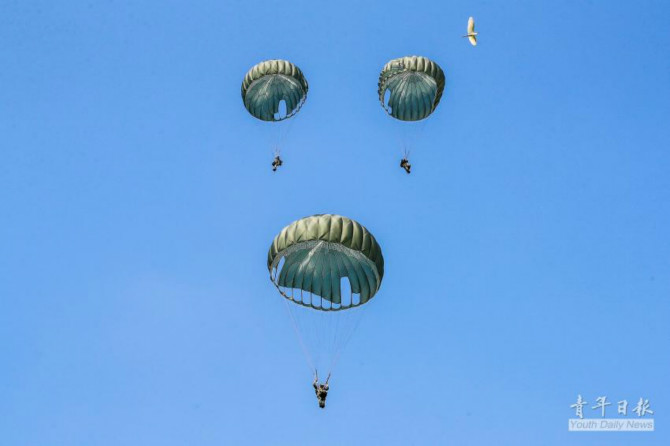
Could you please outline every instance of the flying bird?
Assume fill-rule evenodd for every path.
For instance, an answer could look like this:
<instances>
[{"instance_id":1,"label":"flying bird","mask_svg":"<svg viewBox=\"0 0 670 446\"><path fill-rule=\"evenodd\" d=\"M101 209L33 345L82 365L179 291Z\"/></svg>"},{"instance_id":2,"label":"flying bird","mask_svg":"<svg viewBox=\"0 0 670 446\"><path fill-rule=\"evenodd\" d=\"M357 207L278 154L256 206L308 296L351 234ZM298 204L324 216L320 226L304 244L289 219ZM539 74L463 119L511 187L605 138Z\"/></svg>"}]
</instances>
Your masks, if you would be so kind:
<instances>
[{"instance_id":1,"label":"flying bird","mask_svg":"<svg viewBox=\"0 0 670 446\"><path fill-rule=\"evenodd\" d=\"M467 37L472 45L476 47L477 43L476 37L479 33L475 32L474 23L474 18L470 17L468 21L467 30L467 34L462 37Z\"/></svg>"}]
</instances>

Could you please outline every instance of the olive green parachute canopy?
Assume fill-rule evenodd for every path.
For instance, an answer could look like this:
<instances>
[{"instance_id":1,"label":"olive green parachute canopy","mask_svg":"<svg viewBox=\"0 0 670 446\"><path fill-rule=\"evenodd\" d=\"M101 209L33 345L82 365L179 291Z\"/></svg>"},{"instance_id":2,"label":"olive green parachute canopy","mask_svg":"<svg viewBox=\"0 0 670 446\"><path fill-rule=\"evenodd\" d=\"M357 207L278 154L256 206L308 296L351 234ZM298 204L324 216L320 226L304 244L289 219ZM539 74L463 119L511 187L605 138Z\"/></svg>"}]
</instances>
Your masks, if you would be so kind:
<instances>
[{"instance_id":1,"label":"olive green parachute canopy","mask_svg":"<svg viewBox=\"0 0 670 446\"><path fill-rule=\"evenodd\" d=\"M248 71L243 80L241 91L244 104L251 115L263 121L279 121L289 118L297 113L305 101L308 89L308 84L301 70L289 61L281 60L269 60L257 64ZM286 107L286 115L280 115L280 104L283 100Z\"/></svg>"},{"instance_id":2,"label":"olive green parachute canopy","mask_svg":"<svg viewBox=\"0 0 670 446\"><path fill-rule=\"evenodd\" d=\"M435 110L442 96L445 84L445 75L439 65L427 58L419 56L410 56L391 60L383 68L380 74L378 86L378 95L382 106L392 117L405 121L417 121L426 118ZM386 91L390 92L388 102L385 101Z\"/></svg>"},{"instance_id":3,"label":"olive green parachute canopy","mask_svg":"<svg viewBox=\"0 0 670 446\"><path fill-rule=\"evenodd\" d=\"M274 239L269 250L267 264L273 282L280 292L282 296L298 304L311 307L318 310L333 311L355 307L370 301L380 287L384 271L384 261L380 247L372 234L359 223L343 216L326 214L320 214L298 220L285 227ZM352 296L342 296L340 285L342 278L348 278ZM299 295L294 295L297 289Z\"/></svg>"}]
</instances>

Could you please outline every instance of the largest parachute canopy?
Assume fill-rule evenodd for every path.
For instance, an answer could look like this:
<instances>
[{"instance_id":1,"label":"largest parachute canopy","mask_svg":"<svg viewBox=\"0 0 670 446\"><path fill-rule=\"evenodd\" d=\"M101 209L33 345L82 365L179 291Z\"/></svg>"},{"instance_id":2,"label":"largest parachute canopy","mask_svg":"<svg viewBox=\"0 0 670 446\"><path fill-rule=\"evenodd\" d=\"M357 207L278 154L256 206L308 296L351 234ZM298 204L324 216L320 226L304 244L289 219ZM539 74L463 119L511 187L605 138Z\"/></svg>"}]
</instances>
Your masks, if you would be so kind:
<instances>
[{"instance_id":1,"label":"largest parachute canopy","mask_svg":"<svg viewBox=\"0 0 670 446\"><path fill-rule=\"evenodd\" d=\"M244 104L251 115L263 121L279 121L289 118L297 113L305 101L308 89L308 84L301 70L289 61L283 60L269 60L260 63L251 68L244 77L241 90ZM280 105L283 101L285 105L285 114L280 114Z\"/></svg>"},{"instance_id":2,"label":"largest parachute canopy","mask_svg":"<svg viewBox=\"0 0 670 446\"><path fill-rule=\"evenodd\" d=\"M409 56L391 60L383 68L379 76L378 89L378 95L381 104L388 114L397 119L405 121L416 121L424 119L432 113L439 103L445 86L445 74L438 64L425 57L417 56ZM389 94L388 102L385 97L388 90Z\"/></svg>"},{"instance_id":3,"label":"largest parachute canopy","mask_svg":"<svg viewBox=\"0 0 670 446\"><path fill-rule=\"evenodd\" d=\"M366 303L374 296L380 287L384 271L384 261L381 248L372 234L363 225L342 215L320 214L298 220L285 227L274 239L268 253L267 266L273 282L282 296L298 304L326 311L341 310L358 306ZM342 297L340 284L343 277L348 279L352 295ZM294 294L297 289L299 296ZM309 293L305 296L302 291Z\"/></svg>"}]
</instances>

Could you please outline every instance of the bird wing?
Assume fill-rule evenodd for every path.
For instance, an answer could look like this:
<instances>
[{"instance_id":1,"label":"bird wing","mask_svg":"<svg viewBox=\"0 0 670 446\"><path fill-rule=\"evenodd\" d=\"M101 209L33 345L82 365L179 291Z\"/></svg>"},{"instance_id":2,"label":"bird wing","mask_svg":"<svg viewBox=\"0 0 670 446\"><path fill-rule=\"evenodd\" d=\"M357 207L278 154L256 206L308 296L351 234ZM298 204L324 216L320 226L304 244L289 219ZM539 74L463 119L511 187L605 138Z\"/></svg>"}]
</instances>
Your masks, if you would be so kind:
<instances>
[{"instance_id":1,"label":"bird wing","mask_svg":"<svg viewBox=\"0 0 670 446\"><path fill-rule=\"evenodd\" d=\"M469 17L467 28L468 35L474 32L474 19L473 17Z\"/></svg>"},{"instance_id":2,"label":"bird wing","mask_svg":"<svg viewBox=\"0 0 670 446\"><path fill-rule=\"evenodd\" d=\"M476 36L472 35L470 35L468 36L470 43L474 46L478 45L477 44Z\"/></svg>"}]
</instances>

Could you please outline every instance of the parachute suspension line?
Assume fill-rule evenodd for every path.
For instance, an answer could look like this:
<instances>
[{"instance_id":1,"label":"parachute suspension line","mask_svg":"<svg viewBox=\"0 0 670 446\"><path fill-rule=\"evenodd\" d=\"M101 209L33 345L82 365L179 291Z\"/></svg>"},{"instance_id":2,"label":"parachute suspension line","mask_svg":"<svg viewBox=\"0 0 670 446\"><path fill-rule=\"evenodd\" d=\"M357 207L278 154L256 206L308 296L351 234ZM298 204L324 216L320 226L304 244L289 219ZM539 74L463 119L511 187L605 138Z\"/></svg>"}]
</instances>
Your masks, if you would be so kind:
<instances>
[{"instance_id":1,"label":"parachute suspension line","mask_svg":"<svg viewBox=\"0 0 670 446\"><path fill-rule=\"evenodd\" d=\"M278 131L276 143L279 147L283 146L286 140L292 129L295 120L291 119L278 125Z\"/></svg>"},{"instance_id":2,"label":"parachute suspension line","mask_svg":"<svg viewBox=\"0 0 670 446\"><path fill-rule=\"evenodd\" d=\"M307 325L307 336L311 336L312 338L310 345L314 345L315 341L317 347L323 344L321 342L322 335L321 331L318 326L318 315L314 315L317 317L308 317L312 315L308 315L306 318L302 319ZM315 348L311 351L314 355L315 369L317 369L321 361L321 356L323 353L320 348ZM314 295L310 290L309 295L309 305L313 307Z\"/></svg>"},{"instance_id":3,"label":"parachute suspension line","mask_svg":"<svg viewBox=\"0 0 670 446\"><path fill-rule=\"evenodd\" d=\"M411 151L408 147L408 145L405 140L404 142L403 140L401 154L403 159L409 159L409 154L410 156Z\"/></svg>"},{"instance_id":4,"label":"parachute suspension line","mask_svg":"<svg viewBox=\"0 0 670 446\"><path fill-rule=\"evenodd\" d=\"M299 341L301 348L306 359L309 367L311 371L316 370L313 360L304 342L303 338L296 321L293 313L290 307L290 301L284 300L285 305L290 317L292 322L293 328Z\"/></svg>"},{"instance_id":5,"label":"parachute suspension line","mask_svg":"<svg viewBox=\"0 0 670 446\"><path fill-rule=\"evenodd\" d=\"M355 308L349 311L343 312L320 311L312 312L309 307L295 306L290 302L285 302L306 360L311 372L317 371L321 377L332 374L339 362L340 357L357 331L363 313L362 309ZM297 289L293 293L297 299ZM287 290L286 295L292 296ZM312 299L316 300L313 294Z\"/></svg>"},{"instance_id":6,"label":"parachute suspension line","mask_svg":"<svg viewBox=\"0 0 670 446\"><path fill-rule=\"evenodd\" d=\"M412 150L418 147L427 124L428 119L424 119L418 122L407 123L407 124L398 129L397 137L399 142L402 159L410 159L410 157Z\"/></svg>"},{"instance_id":7,"label":"parachute suspension line","mask_svg":"<svg viewBox=\"0 0 670 446\"><path fill-rule=\"evenodd\" d=\"M427 122L427 119L422 119L418 124L418 130L417 128L415 139L418 140L421 138L425 130Z\"/></svg>"},{"instance_id":8,"label":"parachute suspension line","mask_svg":"<svg viewBox=\"0 0 670 446\"><path fill-rule=\"evenodd\" d=\"M332 331L332 336L330 341L331 361L329 368L329 373L331 373L333 368L335 355L337 354L338 346L338 341L340 330L340 321L343 317L347 317L351 316L347 314L338 315L335 321L335 327Z\"/></svg>"},{"instance_id":9,"label":"parachute suspension line","mask_svg":"<svg viewBox=\"0 0 670 446\"><path fill-rule=\"evenodd\" d=\"M342 352L344 351L347 345L357 330L359 325L362 318L362 312L365 310L362 308L357 308L352 310L353 313L359 313L350 315L350 317L355 318L352 328L350 329L348 333L344 333L344 337L343 341L337 343L335 351L332 357L332 359L329 372L332 372L335 368L338 362Z\"/></svg>"}]
</instances>

